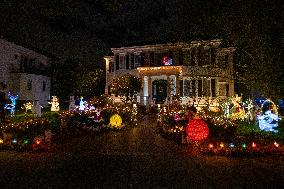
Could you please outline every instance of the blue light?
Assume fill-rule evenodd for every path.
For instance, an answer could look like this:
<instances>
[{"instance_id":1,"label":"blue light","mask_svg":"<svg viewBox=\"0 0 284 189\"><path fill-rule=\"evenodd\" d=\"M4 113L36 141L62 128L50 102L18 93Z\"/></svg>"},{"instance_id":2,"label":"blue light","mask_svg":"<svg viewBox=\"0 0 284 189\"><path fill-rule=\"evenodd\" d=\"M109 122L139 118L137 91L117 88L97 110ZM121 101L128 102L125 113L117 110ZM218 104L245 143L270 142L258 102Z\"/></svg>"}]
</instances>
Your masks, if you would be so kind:
<instances>
[{"instance_id":1,"label":"blue light","mask_svg":"<svg viewBox=\"0 0 284 189\"><path fill-rule=\"evenodd\" d=\"M12 142L12 143L16 144L17 143L17 139L13 139Z\"/></svg>"},{"instance_id":2,"label":"blue light","mask_svg":"<svg viewBox=\"0 0 284 189\"><path fill-rule=\"evenodd\" d=\"M235 144L234 143L230 143L229 146L230 148L234 148L235 146Z\"/></svg>"}]
</instances>

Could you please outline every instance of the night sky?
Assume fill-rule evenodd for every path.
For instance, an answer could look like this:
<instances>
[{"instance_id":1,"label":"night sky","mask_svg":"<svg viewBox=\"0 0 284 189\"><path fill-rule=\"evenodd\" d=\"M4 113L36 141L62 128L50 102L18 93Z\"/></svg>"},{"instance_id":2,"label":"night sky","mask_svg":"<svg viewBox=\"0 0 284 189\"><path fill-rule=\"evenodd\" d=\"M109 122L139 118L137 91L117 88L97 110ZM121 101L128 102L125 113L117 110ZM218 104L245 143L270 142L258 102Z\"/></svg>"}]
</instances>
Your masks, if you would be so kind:
<instances>
[{"instance_id":1,"label":"night sky","mask_svg":"<svg viewBox=\"0 0 284 189\"><path fill-rule=\"evenodd\" d=\"M158 0L154 1L150 0L83 0L79 1L73 0L2 0L0 9L1 19L0 33L2 37L21 45L53 55L59 58L65 58L74 56L87 59L95 59L108 53L110 47L114 47L145 44L151 44L168 42L187 41L202 39L213 39L220 38L231 45L238 46L245 42L242 41L248 31L259 38L258 40L264 40L272 44L276 43L283 42L283 26L284 20L283 13L284 5L279 1L243 1L239 0L227 1L222 0L214 1Z\"/></svg>"}]
</instances>

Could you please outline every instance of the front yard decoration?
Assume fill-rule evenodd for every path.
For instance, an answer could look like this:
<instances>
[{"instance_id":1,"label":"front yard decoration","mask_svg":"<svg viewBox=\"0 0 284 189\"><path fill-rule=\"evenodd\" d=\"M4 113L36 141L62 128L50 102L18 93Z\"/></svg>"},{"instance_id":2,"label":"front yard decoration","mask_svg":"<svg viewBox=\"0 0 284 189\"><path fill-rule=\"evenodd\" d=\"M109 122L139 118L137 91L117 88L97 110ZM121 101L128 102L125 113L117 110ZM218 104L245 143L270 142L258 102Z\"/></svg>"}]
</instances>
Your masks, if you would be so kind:
<instances>
[{"instance_id":1,"label":"front yard decoration","mask_svg":"<svg viewBox=\"0 0 284 189\"><path fill-rule=\"evenodd\" d=\"M35 101L33 106L32 107L32 111L36 118L37 117L41 117L42 115L42 108L44 108L40 105L39 101Z\"/></svg>"},{"instance_id":2,"label":"front yard decoration","mask_svg":"<svg viewBox=\"0 0 284 189\"><path fill-rule=\"evenodd\" d=\"M5 105L5 109L9 109L10 110L10 114L12 118L15 114L16 101L19 97L18 95L14 96L9 93L8 94L8 98L10 99L10 103Z\"/></svg>"},{"instance_id":3,"label":"front yard decoration","mask_svg":"<svg viewBox=\"0 0 284 189\"><path fill-rule=\"evenodd\" d=\"M121 116L117 115L119 114L114 114L116 115L111 116L109 125L110 125L111 128L121 128L122 126L122 120Z\"/></svg>"},{"instance_id":4,"label":"front yard decoration","mask_svg":"<svg viewBox=\"0 0 284 189\"><path fill-rule=\"evenodd\" d=\"M72 112L76 110L76 108L74 96L70 96L69 107L69 111Z\"/></svg>"},{"instance_id":5,"label":"front yard decoration","mask_svg":"<svg viewBox=\"0 0 284 189\"><path fill-rule=\"evenodd\" d=\"M48 103L51 104L51 111L55 111L55 112L60 110L59 105L59 101L57 97L58 96L52 96L52 98L51 102Z\"/></svg>"},{"instance_id":6,"label":"front yard decoration","mask_svg":"<svg viewBox=\"0 0 284 189\"><path fill-rule=\"evenodd\" d=\"M27 102L24 104L23 105L22 109L26 110L25 111L25 113L31 112L32 110L33 104L31 102Z\"/></svg>"},{"instance_id":7,"label":"front yard decoration","mask_svg":"<svg viewBox=\"0 0 284 189\"><path fill-rule=\"evenodd\" d=\"M265 113L259 116L258 115L259 128L264 131L279 132L275 129L278 127L278 123L280 119L277 114L272 113L272 111L271 110L267 110Z\"/></svg>"},{"instance_id":8,"label":"front yard decoration","mask_svg":"<svg viewBox=\"0 0 284 189\"><path fill-rule=\"evenodd\" d=\"M234 101L230 99L228 104L222 104L221 111L214 111L210 108L204 107L199 110L198 114L205 123L196 123L201 121L199 120L192 119L188 123L187 116L187 107L183 106L177 110L172 108L169 106L159 107L158 119L158 127L161 134L169 139L177 141L179 143L185 143L191 145L197 145L200 152L206 154L229 155L235 156L242 155L255 155L276 154L281 153L282 145L284 138L283 128L284 126L280 119L280 117L274 113L277 109L270 103L271 106L260 105L260 109L256 104L252 103L252 100L245 101L247 104ZM262 114L258 115L261 108L263 108ZM184 138L179 136L186 136L187 140L184 140ZM208 131L206 128L208 125Z\"/></svg>"},{"instance_id":9,"label":"front yard decoration","mask_svg":"<svg viewBox=\"0 0 284 189\"><path fill-rule=\"evenodd\" d=\"M206 123L200 118L195 118L191 120L190 120L186 128L186 133L190 140L195 141L199 141L204 140L208 137L209 133L209 129Z\"/></svg>"}]
</instances>

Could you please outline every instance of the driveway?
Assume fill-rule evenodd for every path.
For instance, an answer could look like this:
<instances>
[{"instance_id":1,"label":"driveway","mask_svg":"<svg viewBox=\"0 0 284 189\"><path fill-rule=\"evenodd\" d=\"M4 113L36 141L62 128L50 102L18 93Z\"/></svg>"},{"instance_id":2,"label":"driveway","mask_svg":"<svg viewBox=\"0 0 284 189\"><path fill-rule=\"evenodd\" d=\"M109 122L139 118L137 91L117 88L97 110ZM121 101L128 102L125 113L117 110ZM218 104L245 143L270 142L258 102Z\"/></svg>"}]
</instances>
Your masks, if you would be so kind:
<instances>
[{"instance_id":1,"label":"driveway","mask_svg":"<svg viewBox=\"0 0 284 189\"><path fill-rule=\"evenodd\" d=\"M193 153L192 147L187 145L179 145L172 141L167 140L160 136L156 131L156 118L145 117L139 127L125 130L121 132L112 132L95 135L91 135L69 138L57 145L49 152L36 153L0 152L0 187L3 188L199 188L219 188L284 188L284 160L283 156L273 156L254 158L231 158L219 156L203 156Z\"/></svg>"}]
</instances>

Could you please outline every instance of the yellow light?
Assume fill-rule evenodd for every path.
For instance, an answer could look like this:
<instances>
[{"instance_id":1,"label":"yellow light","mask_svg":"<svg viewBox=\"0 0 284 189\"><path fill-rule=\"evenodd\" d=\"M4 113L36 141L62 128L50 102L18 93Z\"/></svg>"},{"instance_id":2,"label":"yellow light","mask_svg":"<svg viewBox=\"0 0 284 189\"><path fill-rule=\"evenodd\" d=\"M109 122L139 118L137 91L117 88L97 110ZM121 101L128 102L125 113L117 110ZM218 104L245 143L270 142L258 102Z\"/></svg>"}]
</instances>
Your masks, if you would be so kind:
<instances>
[{"instance_id":1,"label":"yellow light","mask_svg":"<svg viewBox=\"0 0 284 189\"><path fill-rule=\"evenodd\" d=\"M221 143L220 146L222 149L224 147L224 143Z\"/></svg>"},{"instance_id":2,"label":"yellow light","mask_svg":"<svg viewBox=\"0 0 284 189\"><path fill-rule=\"evenodd\" d=\"M110 119L110 124L112 127L116 127L117 128L121 126L122 122L122 118L117 114L113 115Z\"/></svg>"},{"instance_id":3,"label":"yellow light","mask_svg":"<svg viewBox=\"0 0 284 189\"><path fill-rule=\"evenodd\" d=\"M275 140L274 145L277 147L279 147L279 145Z\"/></svg>"},{"instance_id":4,"label":"yellow light","mask_svg":"<svg viewBox=\"0 0 284 189\"><path fill-rule=\"evenodd\" d=\"M4 140L3 142L3 139L0 139L0 144L3 144Z\"/></svg>"}]
</instances>

